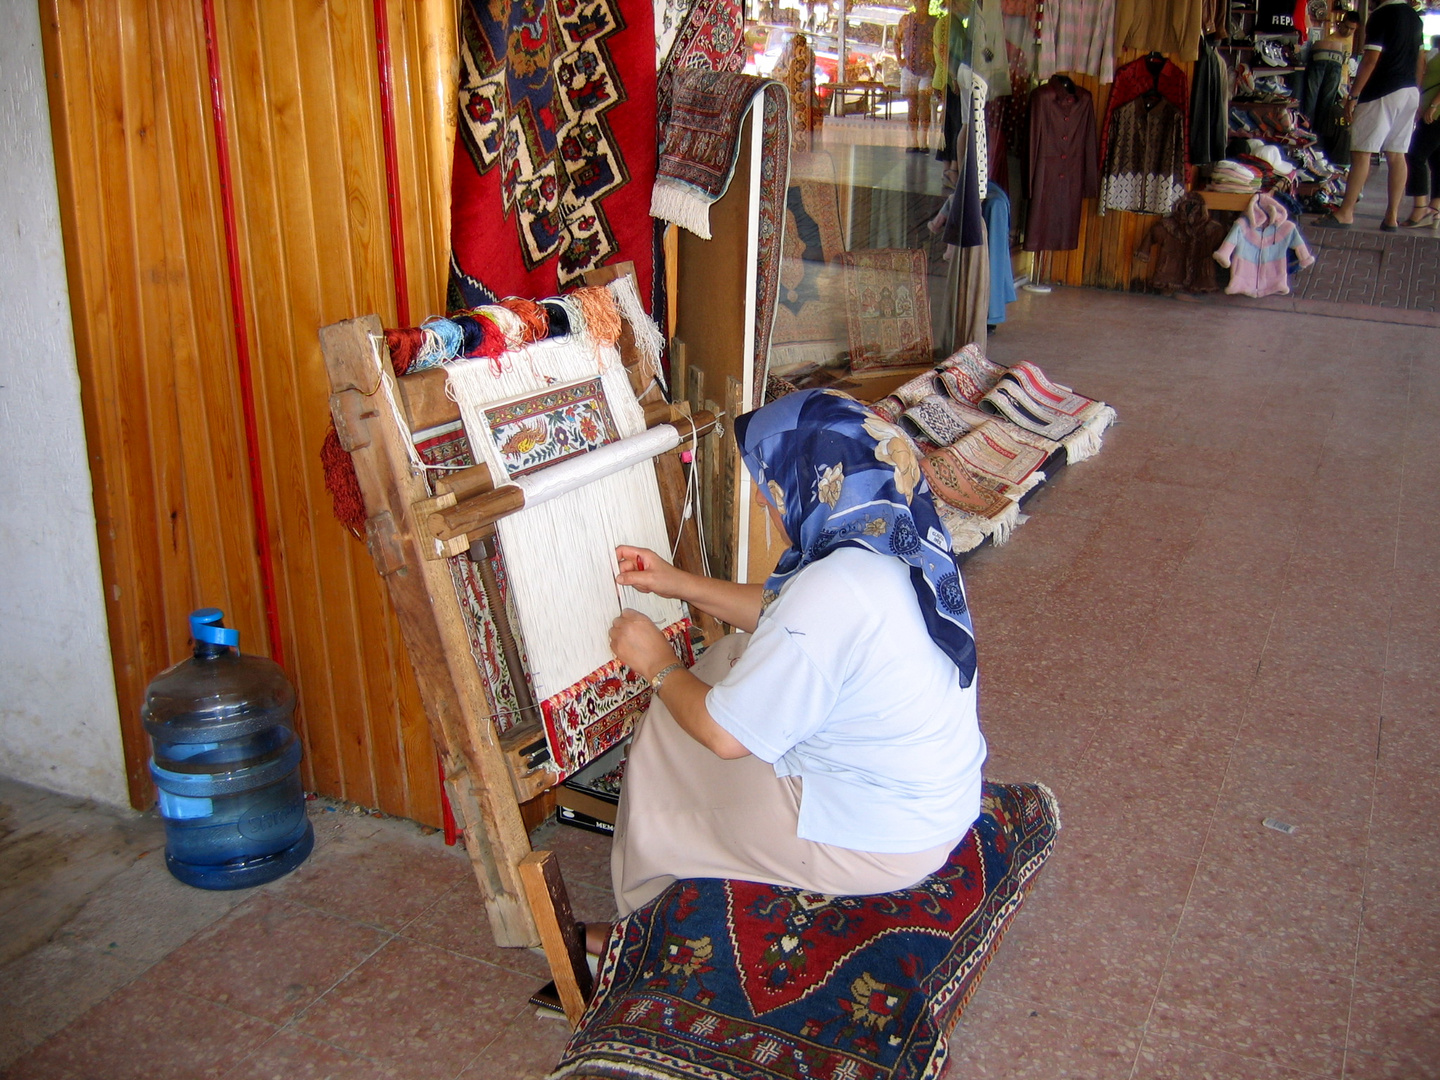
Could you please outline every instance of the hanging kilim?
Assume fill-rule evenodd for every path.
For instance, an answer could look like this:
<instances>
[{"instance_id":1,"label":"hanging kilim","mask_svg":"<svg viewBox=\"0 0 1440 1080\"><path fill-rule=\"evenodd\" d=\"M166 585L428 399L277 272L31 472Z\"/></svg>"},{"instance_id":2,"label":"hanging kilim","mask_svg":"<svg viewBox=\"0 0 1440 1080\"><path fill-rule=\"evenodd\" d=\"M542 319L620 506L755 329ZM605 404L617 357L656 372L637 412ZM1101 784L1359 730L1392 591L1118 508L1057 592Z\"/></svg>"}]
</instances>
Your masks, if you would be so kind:
<instances>
[{"instance_id":1,"label":"hanging kilim","mask_svg":"<svg viewBox=\"0 0 1440 1080\"><path fill-rule=\"evenodd\" d=\"M680 71L740 72L744 65L744 12L740 0L671 0L657 6L657 113L662 126L668 122L675 74Z\"/></svg>"},{"instance_id":2,"label":"hanging kilim","mask_svg":"<svg viewBox=\"0 0 1440 1080\"><path fill-rule=\"evenodd\" d=\"M610 0L516 0L503 4L466 0L461 11L459 118L452 202L451 309L471 307L508 295L549 296L595 267L628 259L635 264L640 296L649 296L653 263L653 231L647 213L656 160L655 47L652 6Z\"/></svg>"},{"instance_id":3,"label":"hanging kilim","mask_svg":"<svg viewBox=\"0 0 1440 1080\"><path fill-rule=\"evenodd\" d=\"M932 363L933 357L927 283L927 259L924 250L877 249L848 252L842 256L846 283L846 304L852 370Z\"/></svg>"},{"instance_id":4,"label":"hanging kilim","mask_svg":"<svg viewBox=\"0 0 1440 1080\"><path fill-rule=\"evenodd\" d=\"M709 208L727 192L736 168L745 122L758 102L762 110L758 212L755 250L752 254L756 277L752 399L756 407L763 403L779 281L789 160L788 97L782 84L750 75L687 69L676 74L670 120L665 130L651 207L653 217L676 224L709 240Z\"/></svg>"}]
</instances>

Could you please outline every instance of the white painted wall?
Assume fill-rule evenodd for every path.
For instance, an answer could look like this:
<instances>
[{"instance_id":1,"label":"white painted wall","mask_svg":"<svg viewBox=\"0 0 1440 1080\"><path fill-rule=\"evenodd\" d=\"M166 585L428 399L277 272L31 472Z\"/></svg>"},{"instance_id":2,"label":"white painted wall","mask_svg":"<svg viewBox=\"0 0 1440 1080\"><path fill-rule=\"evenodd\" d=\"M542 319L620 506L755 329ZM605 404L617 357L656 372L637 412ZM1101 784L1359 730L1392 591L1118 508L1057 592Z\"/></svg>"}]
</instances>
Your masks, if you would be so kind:
<instances>
[{"instance_id":1,"label":"white painted wall","mask_svg":"<svg viewBox=\"0 0 1440 1080\"><path fill-rule=\"evenodd\" d=\"M103 601L90 473L87 461L63 250L37 3L0 2L0 323L6 338L0 352L0 776L117 805L128 805L116 700Z\"/></svg>"}]
</instances>

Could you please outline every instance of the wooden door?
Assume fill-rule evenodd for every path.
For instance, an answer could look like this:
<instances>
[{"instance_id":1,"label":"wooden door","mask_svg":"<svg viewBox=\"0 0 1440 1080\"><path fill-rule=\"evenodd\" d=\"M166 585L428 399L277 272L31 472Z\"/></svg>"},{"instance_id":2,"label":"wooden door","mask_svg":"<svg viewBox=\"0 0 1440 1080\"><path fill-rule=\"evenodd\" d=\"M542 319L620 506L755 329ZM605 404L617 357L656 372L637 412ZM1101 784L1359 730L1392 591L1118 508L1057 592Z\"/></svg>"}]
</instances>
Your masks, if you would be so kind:
<instances>
[{"instance_id":1,"label":"wooden door","mask_svg":"<svg viewBox=\"0 0 1440 1080\"><path fill-rule=\"evenodd\" d=\"M434 748L395 618L364 545L334 520L317 455L328 426L329 388L318 343L318 327L359 314L377 312L387 326L442 310L448 239L448 147L443 146L445 52L454 48L450 3L381 0L277 3L272 0L41 0L65 243L112 646L132 803L142 808L152 801L138 709L148 679L186 653L190 609L222 606L247 650L281 659L298 689L306 787L433 825L440 817ZM388 168L382 72L390 75L393 125Z\"/></svg>"}]
</instances>

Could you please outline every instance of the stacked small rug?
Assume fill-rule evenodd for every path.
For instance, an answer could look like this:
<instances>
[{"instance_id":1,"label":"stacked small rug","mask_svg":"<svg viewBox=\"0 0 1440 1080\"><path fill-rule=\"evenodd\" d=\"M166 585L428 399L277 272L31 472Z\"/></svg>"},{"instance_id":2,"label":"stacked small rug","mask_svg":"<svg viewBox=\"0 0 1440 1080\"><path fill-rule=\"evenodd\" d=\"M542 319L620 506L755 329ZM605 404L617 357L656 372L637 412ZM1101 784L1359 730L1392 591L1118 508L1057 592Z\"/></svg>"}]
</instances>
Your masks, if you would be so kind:
<instances>
[{"instance_id":1,"label":"stacked small rug","mask_svg":"<svg viewBox=\"0 0 1440 1080\"><path fill-rule=\"evenodd\" d=\"M1054 796L1041 785L985 783L981 816L941 870L907 891L866 897L833 897L754 883L714 879L682 880L616 926L600 971L598 989L551 1079L635 1077L669 1080L841 1078L848 1080L918 1080L940 1076L947 1058L948 1038L1031 883L1052 849L1060 824Z\"/></svg>"},{"instance_id":2,"label":"stacked small rug","mask_svg":"<svg viewBox=\"0 0 1440 1080\"><path fill-rule=\"evenodd\" d=\"M1021 521L1020 501L1046 479L1045 468L1082 461L1100 451L1103 432L1115 421L1115 409L1050 380L1040 368L1026 361L1007 369L990 361L973 343L872 406L882 417L909 430L923 455L921 466L957 553L973 550L986 540L1001 545Z\"/></svg>"}]
</instances>

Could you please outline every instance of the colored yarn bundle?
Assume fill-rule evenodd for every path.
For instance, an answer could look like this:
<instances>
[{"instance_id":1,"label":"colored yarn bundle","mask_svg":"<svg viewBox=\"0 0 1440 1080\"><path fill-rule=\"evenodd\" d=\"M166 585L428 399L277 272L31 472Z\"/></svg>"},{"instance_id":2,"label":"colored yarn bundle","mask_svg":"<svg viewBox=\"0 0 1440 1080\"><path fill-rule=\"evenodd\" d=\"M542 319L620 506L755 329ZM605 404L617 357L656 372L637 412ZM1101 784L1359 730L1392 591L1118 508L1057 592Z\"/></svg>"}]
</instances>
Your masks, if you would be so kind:
<instances>
[{"instance_id":1,"label":"colored yarn bundle","mask_svg":"<svg viewBox=\"0 0 1440 1080\"><path fill-rule=\"evenodd\" d=\"M481 309L454 314L453 321L462 329L463 341L460 356L467 358L483 357L493 359L501 355L507 348L505 334L497 322Z\"/></svg>"},{"instance_id":2,"label":"colored yarn bundle","mask_svg":"<svg viewBox=\"0 0 1440 1080\"><path fill-rule=\"evenodd\" d=\"M367 518L363 495L351 456L341 445L337 432L332 421L324 440L320 453L326 489L330 493L335 517L358 538L364 539Z\"/></svg>"},{"instance_id":3,"label":"colored yarn bundle","mask_svg":"<svg viewBox=\"0 0 1440 1080\"><path fill-rule=\"evenodd\" d=\"M458 358L484 358L496 361L505 352L551 338L569 336L588 337L596 347L616 346L625 323L630 323L645 375L664 381L660 361L664 338L644 310L632 278L623 275L605 286L581 287L563 296L537 301L514 296L493 304L451 313L450 317L432 316L416 328L388 329L384 332L393 370L397 376L447 364Z\"/></svg>"},{"instance_id":4,"label":"colored yarn bundle","mask_svg":"<svg viewBox=\"0 0 1440 1080\"><path fill-rule=\"evenodd\" d=\"M386 329L384 333L393 370L398 377L410 371L424 342L424 334L420 329L412 328Z\"/></svg>"},{"instance_id":5,"label":"colored yarn bundle","mask_svg":"<svg viewBox=\"0 0 1440 1080\"><path fill-rule=\"evenodd\" d=\"M534 301L518 297L511 297L500 301L499 305L517 316L525 327L522 342L526 344L545 339L550 335L550 319L546 309Z\"/></svg>"},{"instance_id":6,"label":"colored yarn bundle","mask_svg":"<svg viewBox=\"0 0 1440 1080\"><path fill-rule=\"evenodd\" d=\"M579 307L582 315L585 331L596 346L613 346L618 342L622 328L621 316L613 295L604 286L584 287L574 290L565 297Z\"/></svg>"}]
</instances>

